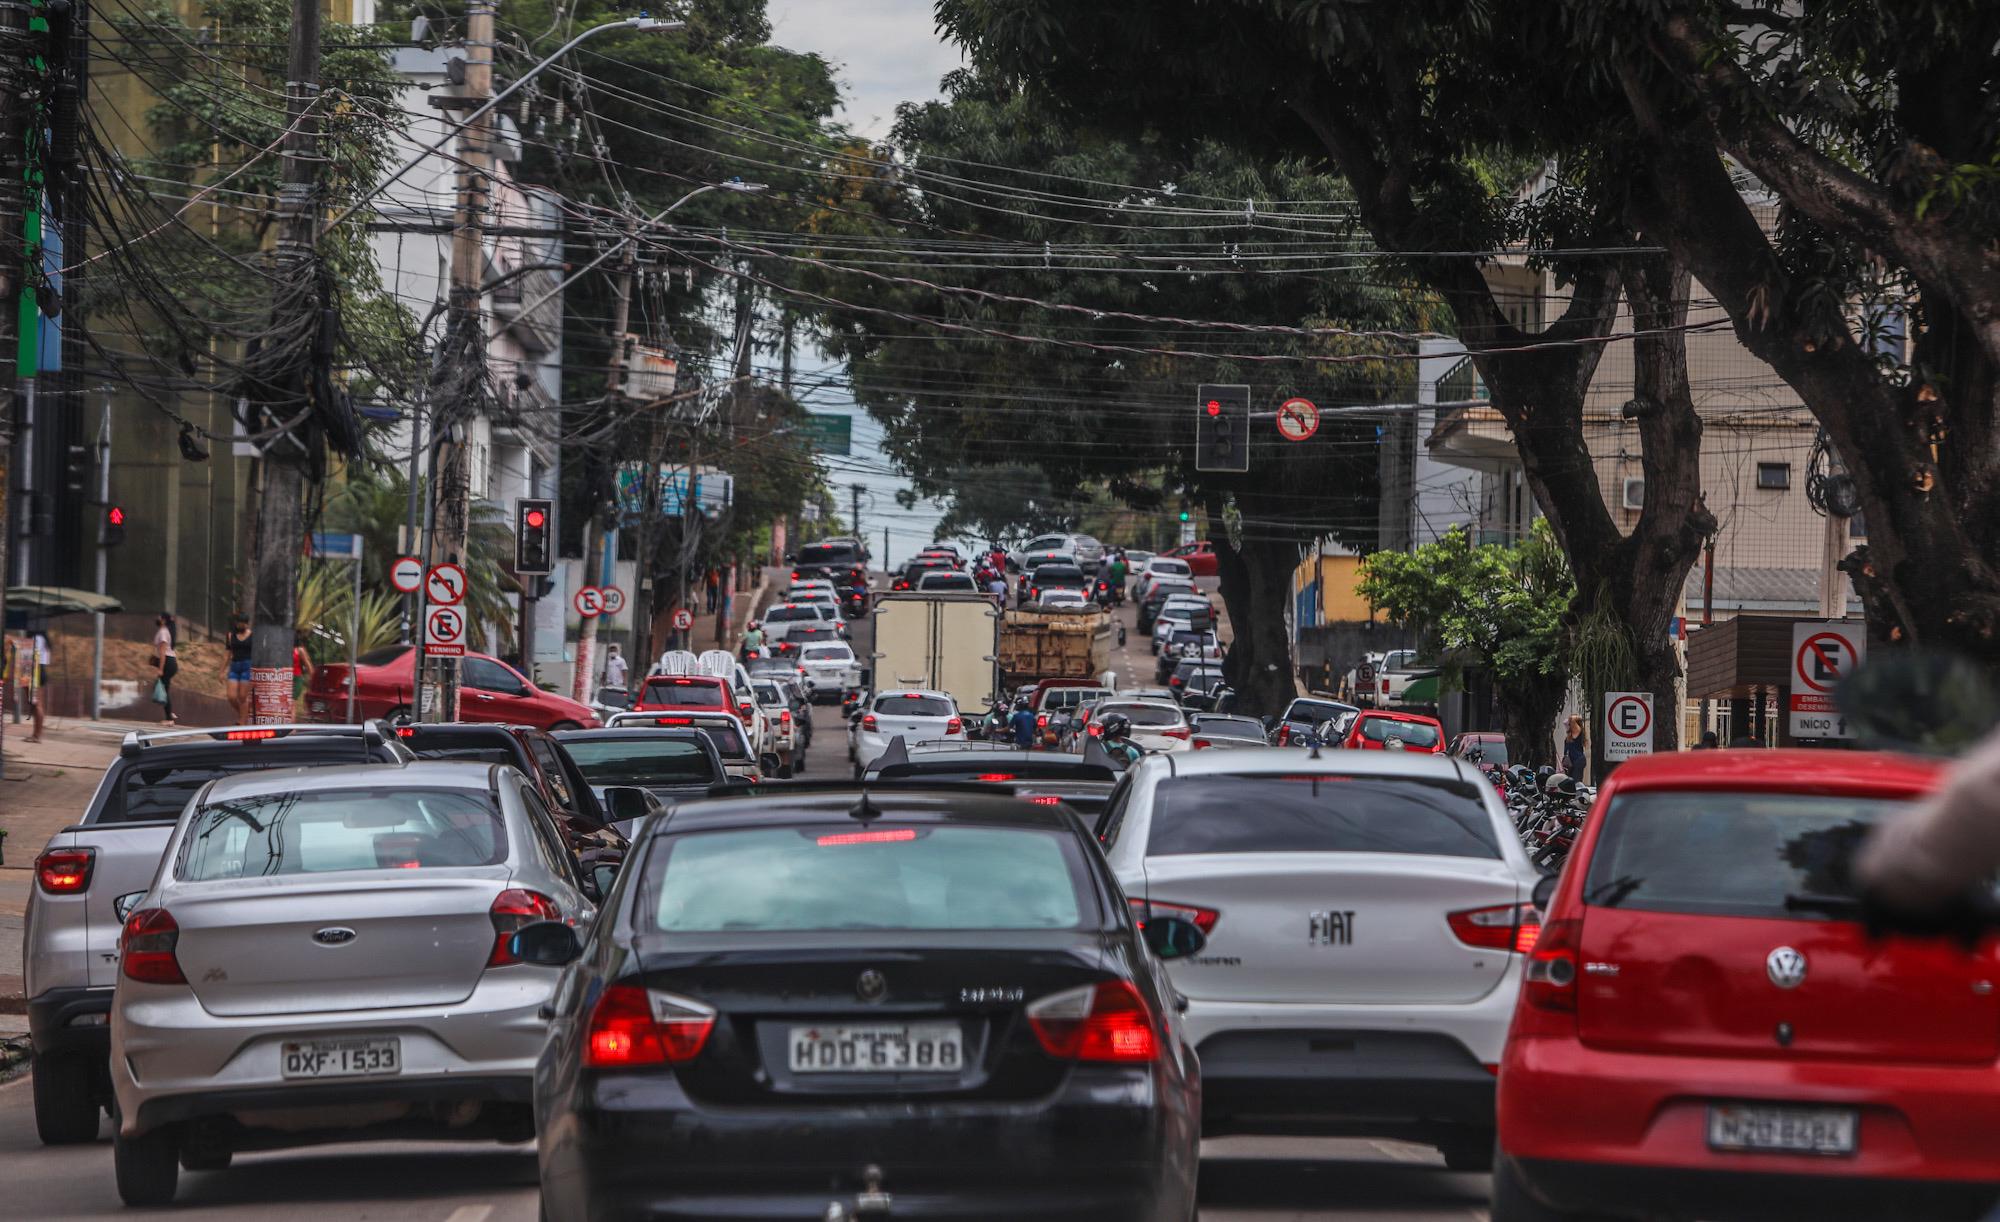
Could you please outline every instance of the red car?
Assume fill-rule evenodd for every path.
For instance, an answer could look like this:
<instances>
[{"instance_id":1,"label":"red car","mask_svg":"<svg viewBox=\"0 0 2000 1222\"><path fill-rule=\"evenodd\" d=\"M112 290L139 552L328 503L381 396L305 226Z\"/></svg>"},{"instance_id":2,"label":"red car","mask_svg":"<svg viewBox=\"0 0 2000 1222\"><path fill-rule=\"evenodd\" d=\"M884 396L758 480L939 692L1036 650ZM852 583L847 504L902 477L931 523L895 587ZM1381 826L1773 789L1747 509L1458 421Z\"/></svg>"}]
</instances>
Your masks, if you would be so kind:
<instances>
[{"instance_id":1,"label":"red car","mask_svg":"<svg viewBox=\"0 0 2000 1222\"><path fill-rule=\"evenodd\" d=\"M1528 962L1500 1073L1493 1222L1633 1216L1946 1219L1978 1217L2000 1190L2000 989L2000 955L1991 936L1972 948L1951 940L1871 937L1846 881L1848 858L1868 831L1937 787L1942 765L1888 754L1813 750L1723 751L1648 756L1622 764L1604 784L1563 873L1536 890L1546 920Z\"/></svg>"},{"instance_id":2,"label":"red car","mask_svg":"<svg viewBox=\"0 0 2000 1222\"><path fill-rule=\"evenodd\" d=\"M1167 551L1161 555L1186 562L1193 576L1215 576L1217 572L1217 560L1211 541L1199 540Z\"/></svg>"},{"instance_id":3,"label":"red car","mask_svg":"<svg viewBox=\"0 0 2000 1222\"><path fill-rule=\"evenodd\" d=\"M469 653L462 658L459 721L524 725L547 730L594 728L600 723L589 706L535 687L510 666L485 654ZM385 717L395 719L412 714L414 648L408 644L398 644L360 655L354 671L356 716L363 720ZM316 668L306 694L307 717L309 721L334 723L347 721L349 666L329 663Z\"/></svg>"},{"instance_id":4,"label":"red car","mask_svg":"<svg viewBox=\"0 0 2000 1222\"><path fill-rule=\"evenodd\" d=\"M680 711L720 712L732 713L749 724L751 704L747 701L739 700L728 680L713 676L656 675L645 677L632 705L633 712Z\"/></svg>"},{"instance_id":5,"label":"red car","mask_svg":"<svg viewBox=\"0 0 2000 1222\"><path fill-rule=\"evenodd\" d=\"M1341 744L1346 749L1389 750L1391 742L1397 743L1396 748L1416 753L1442 754L1445 750L1445 736L1440 722L1428 716L1382 710L1364 710L1354 720Z\"/></svg>"}]
</instances>

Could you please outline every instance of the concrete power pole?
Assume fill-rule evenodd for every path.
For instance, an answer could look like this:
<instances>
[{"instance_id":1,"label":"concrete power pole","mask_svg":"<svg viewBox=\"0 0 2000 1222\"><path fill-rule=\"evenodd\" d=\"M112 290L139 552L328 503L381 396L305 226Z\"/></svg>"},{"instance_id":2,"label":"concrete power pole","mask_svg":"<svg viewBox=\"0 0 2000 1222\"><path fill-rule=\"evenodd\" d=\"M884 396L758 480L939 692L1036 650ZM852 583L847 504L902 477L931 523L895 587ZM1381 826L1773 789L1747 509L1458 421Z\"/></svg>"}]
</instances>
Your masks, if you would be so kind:
<instances>
[{"instance_id":1,"label":"concrete power pole","mask_svg":"<svg viewBox=\"0 0 2000 1222\"><path fill-rule=\"evenodd\" d=\"M307 443L317 445L316 434L301 420L297 430L275 436L263 454L264 485L258 506L258 551L254 557L251 722L265 724L292 721L297 578L303 543L302 502ZM277 244L275 326L311 336L304 345L315 360L322 359L324 334L315 252L318 229L318 120L311 116L319 95L322 15L319 0L293 0L287 80L287 135L283 144ZM265 382L297 392L296 402L278 405L270 419L300 415L300 403L309 406L315 380L310 370L297 365L272 369Z\"/></svg>"},{"instance_id":2,"label":"concrete power pole","mask_svg":"<svg viewBox=\"0 0 2000 1222\"><path fill-rule=\"evenodd\" d=\"M613 405L621 392L635 263L633 241L636 233L628 223L626 235L620 240L623 251L614 282L614 313L611 336L612 346L606 377L606 402ZM587 703L590 699L596 662L595 651L601 616L586 616L581 621L573 677L572 698ZM597 586L604 563L605 532L595 487L587 491L583 585ZM636 589L632 602L638 602Z\"/></svg>"},{"instance_id":3,"label":"concrete power pole","mask_svg":"<svg viewBox=\"0 0 2000 1222\"><path fill-rule=\"evenodd\" d=\"M36 44L29 28L31 8L24 0L0 0L0 352L18 351L28 338L17 329L23 300L33 300L26 274L24 171L29 133L27 95L33 81L29 65ZM13 536L17 533L10 473L19 371L18 356L0 398L0 623L4 623L4 596ZM12 689L0 696L0 712L11 706L18 693ZM0 735L4 735L5 718L0 716Z\"/></svg>"},{"instance_id":4,"label":"concrete power pole","mask_svg":"<svg viewBox=\"0 0 2000 1222\"><path fill-rule=\"evenodd\" d=\"M432 561L465 565L471 493L466 429L481 400L485 370L483 292L485 218L490 205L494 122L492 113L478 110L491 98L495 43L495 0L470 0L466 9L464 90L461 104L474 112L460 130L458 210L451 249L449 302L445 357L438 370L443 394L432 399L439 423L434 439L438 455L430 545ZM452 721L458 718L460 666L457 658L439 659L434 720ZM423 720L421 707L412 715Z\"/></svg>"}]
</instances>

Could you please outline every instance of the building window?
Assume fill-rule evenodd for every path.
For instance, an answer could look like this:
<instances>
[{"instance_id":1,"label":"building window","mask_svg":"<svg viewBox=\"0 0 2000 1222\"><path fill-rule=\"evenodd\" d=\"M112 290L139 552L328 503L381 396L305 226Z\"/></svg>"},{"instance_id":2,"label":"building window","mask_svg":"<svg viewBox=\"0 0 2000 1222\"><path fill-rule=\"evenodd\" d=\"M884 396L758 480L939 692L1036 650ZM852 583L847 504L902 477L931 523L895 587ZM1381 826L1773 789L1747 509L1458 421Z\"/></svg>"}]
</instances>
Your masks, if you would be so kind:
<instances>
[{"instance_id":1,"label":"building window","mask_svg":"<svg viewBox=\"0 0 2000 1222\"><path fill-rule=\"evenodd\" d=\"M1757 467L1757 487L1762 490L1784 490L1791 486L1790 474L1791 468L1789 463L1769 462L1760 462Z\"/></svg>"}]
</instances>

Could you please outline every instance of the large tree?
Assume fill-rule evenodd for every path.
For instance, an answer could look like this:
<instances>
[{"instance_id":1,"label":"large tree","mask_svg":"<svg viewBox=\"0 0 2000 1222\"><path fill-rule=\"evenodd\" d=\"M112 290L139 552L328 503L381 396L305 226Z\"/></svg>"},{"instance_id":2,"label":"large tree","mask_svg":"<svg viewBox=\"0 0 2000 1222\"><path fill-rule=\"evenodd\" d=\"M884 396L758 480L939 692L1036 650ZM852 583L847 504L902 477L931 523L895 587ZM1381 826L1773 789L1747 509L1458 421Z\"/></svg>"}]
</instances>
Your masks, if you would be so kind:
<instances>
[{"instance_id":1,"label":"large tree","mask_svg":"<svg viewBox=\"0 0 2000 1222\"><path fill-rule=\"evenodd\" d=\"M1255 409L1268 413L1294 393L1330 408L1408 398L1413 388L1407 333L1429 324L1430 300L1365 273L1306 276L1230 263L1231 217L1198 216L1186 198L1340 198L1345 185L1296 161L1260 165L1215 142L1122 136L1061 120L1025 89L975 73L952 77L947 101L904 109L893 135L894 152L915 179L908 188L874 192L870 222L831 212L822 227L828 252L858 235L902 253L900 265L871 275L829 266L816 281L830 349L847 360L858 400L887 427L887 449L928 489L980 484L961 506L990 520L995 478L1008 479L1026 463L1041 473L1013 490L1024 511L1047 511L1042 478L1079 513L1102 491L1138 508L1169 512L1182 503L1205 510L1220 557L1221 591L1238 632L1226 668L1246 707L1275 712L1296 692L1285 626L1300 548L1325 534L1372 545L1375 535L1377 421L1331 417L1309 442L1283 442L1268 418L1252 425L1248 475L1194 471L1195 391L1200 382L1251 383ZM964 162L979 162L981 181L1019 190L1002 196L941 187L931 176L961 174ZM937 263L970 259L984 266L935 270ZM1061 175L1060 200L1047 190L1049 173ZM1212 319L1271 329L1224 330ZM921 246L949 242L932 256Z\"/></svg>"},{"instance_id":2,"label":"large tree","mask_svg":"<svg viewBox=\"0 0 2000 1222\"><path fill-rule=\"evenodd\" d=\"M1535 500L1552 522L1579 585L1574 614L1597 667L1588 686L1674 691L1680 665L1667 631L1687 573L1716 522L1699 497L1699 419L1689 391L1684 338L1686 272L1605 186L1605 177L1590 159L1566 160L1548 190L1524 201L1515 182L1483 172L1497 152L1536 160L1588 139L1594 118L1545 78L1561 74L1520 48L1511 60L1481 43L1505 38L1487 7L1432 0L1394 5L1302 0L1111 0L1080 6L1061 0L938 0L939 21L983 65L1035 83L1085 121L1186 133L1221 133L1266 155L1327 158L1352 187L1358 217L1380 248L1447 303L1495 406L1512 429ZM1583 403L1623 294L1645 339L1635 345L1637 419L1649 494L1634 531L1624 534L1604 501L1584 435ZM1543 329L1519 325L1481 266L1481 252L1522 244L1570 293L1566 307ZM1659 746L1675 747L1675 726L1662 725Z\"/></svg>"}]
</instances>

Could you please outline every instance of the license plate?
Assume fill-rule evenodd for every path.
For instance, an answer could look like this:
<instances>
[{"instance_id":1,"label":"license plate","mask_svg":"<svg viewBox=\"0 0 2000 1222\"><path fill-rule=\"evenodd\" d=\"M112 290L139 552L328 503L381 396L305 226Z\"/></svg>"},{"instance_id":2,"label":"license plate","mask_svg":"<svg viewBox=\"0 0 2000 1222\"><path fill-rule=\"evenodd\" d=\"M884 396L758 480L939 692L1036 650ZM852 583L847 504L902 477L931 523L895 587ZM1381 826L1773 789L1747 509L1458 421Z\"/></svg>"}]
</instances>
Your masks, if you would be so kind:
<instances>
[{"instance_id":1,"label":"license plate","mask_svg":"<svg viewBox=\"0 0 2000 1222\"><path fill-rule=\"evenodd\" d=\"M936 1024L793 1027L789 1035L789 1066L793 1073L958 1073L964 1068L962 1032L958 1024Z\"/></svg>"},{"instance_id":2,"label":"license plate","mask_svg":"<svg viewBox=\"0 0 2000 1222\"><path fill-rule=\"evenodd\" d=\"M1708 1117L1708 1144L1718 1150L1760 1151L1820 1155L1852 1155L1857 1147L1857 1113L1851 1109L1719 1104L1710 1106Z\"/></svg>"},{"instance_id":3,"label":"license plate","mask_svg":"<svg viewBox=\"0 0 2000 1222\"><path fill-rule=\"evenodd\" d=\"M284 1078L331 1078L392 1075L400 1072L400 1040L396 1038L358 1038L288 1041L281 1045L281 1070Z\"/></svg>"}]
</instances>

